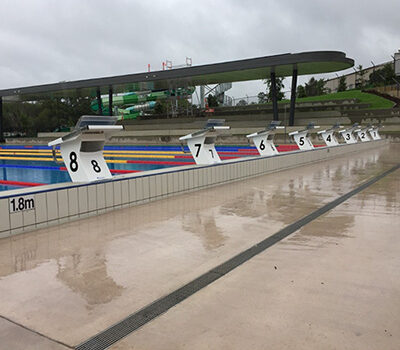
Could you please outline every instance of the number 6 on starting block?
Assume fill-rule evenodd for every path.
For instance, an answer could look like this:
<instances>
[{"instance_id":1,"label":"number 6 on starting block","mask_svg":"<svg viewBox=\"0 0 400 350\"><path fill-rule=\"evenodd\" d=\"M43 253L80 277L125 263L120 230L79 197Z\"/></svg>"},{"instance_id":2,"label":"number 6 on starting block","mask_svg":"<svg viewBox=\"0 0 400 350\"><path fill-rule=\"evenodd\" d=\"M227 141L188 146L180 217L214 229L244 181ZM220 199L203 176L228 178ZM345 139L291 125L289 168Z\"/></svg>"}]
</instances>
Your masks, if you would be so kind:
<instances>
[{"instance_id":1,"label":"number 6 on starting block","mask_svg":"<svg viewBox=\"0 0 400 350\"><path fill-rule=\"evenodd\" d=\"M272 121L267 128L261 131L251 134L247 135L247 139L252 139L260 155L264 156L265 155L275 155L279 153L274 144L274 136L277 129L283 129L285 126L279 126L280 122L278 121Z\"/></svg>"}]
</instances>

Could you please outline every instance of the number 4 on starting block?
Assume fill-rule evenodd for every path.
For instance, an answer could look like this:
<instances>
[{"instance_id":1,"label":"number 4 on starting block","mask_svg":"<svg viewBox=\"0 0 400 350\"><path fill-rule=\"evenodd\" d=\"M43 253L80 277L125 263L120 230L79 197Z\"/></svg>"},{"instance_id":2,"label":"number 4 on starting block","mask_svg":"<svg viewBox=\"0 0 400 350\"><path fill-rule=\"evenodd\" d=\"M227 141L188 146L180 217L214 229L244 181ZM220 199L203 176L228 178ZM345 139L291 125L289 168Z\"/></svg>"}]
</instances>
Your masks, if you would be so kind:
<instances>
[{"instance_id":1,"label":"number 4 on starting block","mask_svg":"<svg viewBox=\"0 0 400 350\"><path fill-rule=\"evenodd\" d=\"M335 131L342 127L338 124L334 124L332 128L324 130L317 132L317 134L321 136L325 142L327 147L329 147L339 145L339 143L336 138L335 135Z\"/></svg>"}]
</instances>

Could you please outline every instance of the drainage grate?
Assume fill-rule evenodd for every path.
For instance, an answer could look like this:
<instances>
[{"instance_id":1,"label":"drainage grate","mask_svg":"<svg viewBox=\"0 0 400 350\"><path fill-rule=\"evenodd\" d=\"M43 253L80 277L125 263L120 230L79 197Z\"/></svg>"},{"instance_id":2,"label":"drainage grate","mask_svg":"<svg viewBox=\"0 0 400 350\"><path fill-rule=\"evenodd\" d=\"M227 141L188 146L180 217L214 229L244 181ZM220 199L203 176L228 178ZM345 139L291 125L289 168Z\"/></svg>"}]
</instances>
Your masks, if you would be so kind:
<instances>
[{"instance_id":1,"label":"drainage grate","mask_svg":"<svg viewBox=\"0 0 400 350\"><path fill-rule=\"evenodd\" d=\"M310 222L322 215L386 176L400 168L400 163L390 169L366 182L355 189L345 194L329 203L303 218L288 226L262 241L237 255L173 292L157 300L140 310L134 313L118 323L103 331L76 347L76 350L102 350L106 349L116 342L120 340L139 328L167 311L174 306L242 264L258 254L264 251Z\"/></svg>"}]
</instances>

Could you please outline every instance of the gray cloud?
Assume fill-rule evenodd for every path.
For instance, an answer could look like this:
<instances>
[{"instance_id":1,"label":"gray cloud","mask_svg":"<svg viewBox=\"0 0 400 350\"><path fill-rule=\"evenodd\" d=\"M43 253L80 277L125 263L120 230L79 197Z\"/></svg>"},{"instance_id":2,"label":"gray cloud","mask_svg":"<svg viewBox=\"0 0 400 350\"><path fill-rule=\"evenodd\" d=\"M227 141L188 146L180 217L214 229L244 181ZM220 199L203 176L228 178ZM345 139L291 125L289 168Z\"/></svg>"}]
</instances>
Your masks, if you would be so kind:
<instances>
[{"instance_id":1,"label":"gray cloud","mask_svg":"<svg viewBox=\"0 0 400 350\"><path fill-rule=\"evenodd\" d=\"M168 58L176 64L183 63L186 56L192 57L194 65L282 53L316 50L342 50L358 64L369 65L371 60L377 63L390 60L390 56L400 47L398 19L400 4L399 0L388 0L379 4L360 0L354 1L335 0L319 1L265 1L260 0L202 1L164 0L142 1L68 0L64 1L48 0L1 0L0 8L0 88L4 88L145 71L149 62L153 69L161 69L161 62ZM263 87L260 82L236 84L232 92L235 96L256 94Z\"/></svg>"}]
</instances>

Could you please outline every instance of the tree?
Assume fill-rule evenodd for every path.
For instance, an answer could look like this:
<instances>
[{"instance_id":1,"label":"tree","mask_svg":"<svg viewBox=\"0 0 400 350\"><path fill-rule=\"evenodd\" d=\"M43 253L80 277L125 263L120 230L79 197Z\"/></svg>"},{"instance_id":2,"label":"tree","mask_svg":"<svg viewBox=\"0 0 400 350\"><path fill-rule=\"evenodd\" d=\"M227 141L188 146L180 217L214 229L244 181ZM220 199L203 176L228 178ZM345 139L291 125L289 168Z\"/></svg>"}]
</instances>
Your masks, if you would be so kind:
<instances>
[{"instance_id":1,"label":"tree","mask_svg":"<svg viewBox=\"0 0 400 350\"><path fill-rule=\"evenodd\" d=\"M347 90L346 78L345 76L341 76L339 80L338 88L338 92L344 91Z\"/></svg>"},{"instance_id":2,"label":"tree","mask_svg":"<svg viewBox=\"0 0 400 350\"><path fill-rule=\"evenodd\" d=\"M81 115L93 114L90 108L90 100L87 98L53 98L47 100L31 102L13 103L7 103L4 107L4 125L6 131L17 132L25 132L29 136L35 136L38 131L52 131L61 126L74 126Z\"/></svg>"},{"instance_id":3,"label":"tree","mask_svg":"<svg viewBox=\"0 0 400 350\"><path fill-rule=\"evenodd\" d=\"M370 74L369 78L369 82L373 87L388 85L392 84L394 81L392 80L396 77L395 76L394 68L392 63L387 63L380 69L375 70L374 72Z\"/></svg>"},{"instance_id":4,"label":"tree","mask_svg":"<svg viewBox=\"0 0 400 350\"><path fill-rule=\"evenodd\" d=\"M167 113L167 100L157 100L154 109L154 113L157 114L163 114Z\"/></svg>"},{"instance_id":5,"label":"tree","mask_svg":"<svg viewBox=\"0 0 400 350\"><path fill-rule=\"evenodd\" d=\"M269 102L268 101L268 97L266 93L262 92L260 92L260 94L259 92L257 96L258 98L258 103L260 104Z\"/></svg>"},{"instance_id":6,"label":"tree","mask_svg":"<svg viewBox=\"0 0 400 350\"><path fill-rule=\"evenodd\" d=\"M281 101L284 97L284 93L282 91L283 87L284 89L284 85L283 83L284 77L276 77L276 93L277 101ZM267 86L266 91L267 89L267 95L266 93L267 99L266 97L266 102L272 102L272 82L270 78L268 78L263 81ZM259 97L260 93L258 96Z\"/></svg>"},{"instance_id":7,"label":"tree","mask_svg":"<svg viewBox=\"0 0 400 350\"><path fill-rule=\"evenodd\" d=\"M3 103L4 113L4 130L11 132L26 132L30 136L34 136L34 129L35 127L34 122L40 110L37 103L22 102L20 103Z\"/></svg>"},{"instance_id":8,"label":"tree","mask_svg":"<svg viewBox=\"0 0 400 350\"><path fill-rule=\"evenodd\" d=\"M301 98L306 97L306 92L304 86L300 85L297 88L297 93L296 91L297 97L297 98Z\"/></svg>"},{"instance_id":9,"label":"tree","mask_svg":"<svg viewBox=\"0 0 400 350\"><path fill-rule=\"evenodd\" d=\"M240 100L239 101L236 105L237 106L246 106L248 104L246 100L242 99Z\"/></svg>"},{"instance_id":10,"label":"tree","mask_svg":"<svg viewBox=\"0 0 400 350\"><path fill-rule=\"evenodd\" d=\"M317 96L325 94L326 90L325 87L325 83L324 79L322 79L316 80L313 76L309 81L309 82L305 84L305 93L307 97L312 96Z\"/></svg>"},{"instance_id":11,"label":"tree","mask_svg":"<svg viewBox=\"0 0 400 350\"><path fill-rule=\"evenodd\" d=\"M210 94L207 97L208 107L217 107L218 105L218 101L216 97L214 95Z\"/></svg>"},{"instance_id":12,"label":"tree","mask_svg":"<svg viewBox=\"0 0 400 350\"><path fill-rule=\"evenodd\" d=\"M357 68L356 75L357 73L358 77L356 80L356 87L361 89L364 88L365 84L365 77L364 79L365 72L362 65L359 65Z\"/></svg>"}]
</instances>

